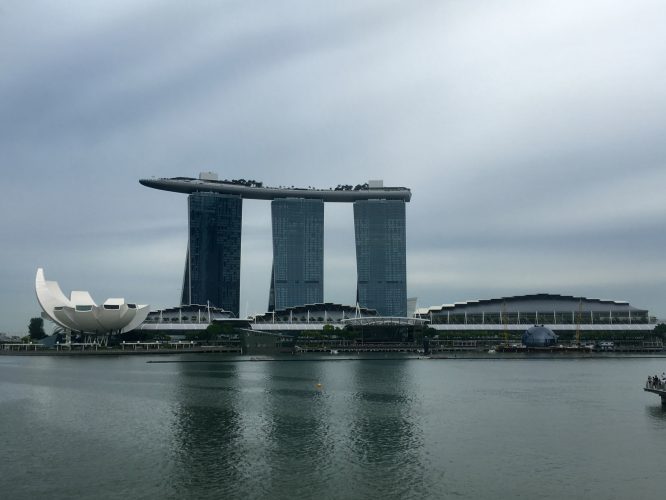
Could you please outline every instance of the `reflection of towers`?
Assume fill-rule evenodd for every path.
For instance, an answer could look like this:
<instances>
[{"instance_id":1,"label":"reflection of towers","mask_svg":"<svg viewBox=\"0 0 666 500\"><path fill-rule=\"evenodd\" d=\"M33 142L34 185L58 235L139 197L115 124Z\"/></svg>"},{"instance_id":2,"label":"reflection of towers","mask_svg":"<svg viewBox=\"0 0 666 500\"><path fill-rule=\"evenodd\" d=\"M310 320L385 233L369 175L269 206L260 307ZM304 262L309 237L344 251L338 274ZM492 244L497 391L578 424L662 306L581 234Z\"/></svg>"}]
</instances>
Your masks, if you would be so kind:
<instances>
[{"instance_id":1,"label":"reflection of towers","mask_svg":"<svg viewBox=\"0 0 666 500\"><path fill-rule=\"evenodd\" d=\"M289 307L323 302L323 244L324 204L323 200L294 198L272 200L273 264L269 297L269 311L283 309Z\"/></svg>"},{"instance_id":2,"label":"reflection of towers","mask_svg":"<svg viewBox=\"0 0 666 500\"><path fill-rule=\"evenodd\" d=\"M356 481L354 485L353 498L414 498L429 497L427 483L429 479L424 472L429 464L423 462L425 445L422 406L422 382L419 378L419 371L407 360L394 360L383 363L358 362L349 366L350 375L344 388L356 395L353 406L349 410L351 414L347 419L349 442L345 459L361 468L367 478L390 471L391 482Z\"/></svg>"},{"instance_id":3,"label":"reflection of towers","mask_svg":"<svg viewBox=\"0 0 666 500\"><path fill-rule=\"evenodd\" d=\"M406 316L407 301L406 286L406 247L405 202L401 200L379 200L354 201L354 217L356 244L357 270L357 301L361 306L377 310L381 316Z\"/></svg>"},{"instance_id":4,"label":"reflection of towers","mask_svg":"<svg viewBox=\"0 0 666 500\"><path fill-rule=\"evenodd\" d=\"M241 241L242 199L238 196L204 192L197 192L188 195L189 233L188 247L182 291L181 304L209 304L232 312L238 316L239 312Z\"/></svg>"},{"instance_id":5,"label":"reflection of towers","mask_svg":"<svg viewBox=\"0 0 666 500\"><path fill-rule=\"evenodd\" d=\"M248 405L242 398L239 383L243 379L237 363L181 363L172 372L174 383L170 388L173 392L169 402L170 425L165 425L165 432L169 432L167 440L177 466L164 477L164 482L172 487L170 492L164 496L176 498L257 498L255 482L248 480L256 478L256 470L249 471L240 465L251 461L260 462L254 455L250 460L251 447L243 433L246 426L245 415ZM214 482L199 478L215 478Z\"/></svg>"}]
</instances>

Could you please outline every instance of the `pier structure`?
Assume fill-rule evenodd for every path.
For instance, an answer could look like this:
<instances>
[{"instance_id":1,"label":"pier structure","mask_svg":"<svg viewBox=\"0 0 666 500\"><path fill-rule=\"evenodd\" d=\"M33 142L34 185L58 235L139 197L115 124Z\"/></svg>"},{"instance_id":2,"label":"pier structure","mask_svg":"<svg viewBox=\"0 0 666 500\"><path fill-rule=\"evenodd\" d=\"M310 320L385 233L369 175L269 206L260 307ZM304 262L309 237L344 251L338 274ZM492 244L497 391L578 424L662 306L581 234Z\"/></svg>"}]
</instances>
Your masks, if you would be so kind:
<instances>
[{"instance_id":1,"label":"pier structure","mask_svg":"<svg viewBox=\"0 0 666 500\"><path fill-rule=\"evenodd\" d=\"M662 406L666 407L666 382L655 377L649 377L644 388L644 391L659 395L661 399Z\"/></svg>"},{"instance_id":2,"label":"pier structure","mask_svg":"<svg viewBox=\"0 0 666 500\"><path fill-rule=\"evenodd\" d=\"M220 181L214 173L201 173L198 179L182 177L139 180L142 185L156 189L188 194L189 226L188 246L180 305L203 304L224 308L239 316L242 199L271 200L273 255L268 311L323 302L323 262L324 202L354 203L357 275L357 302L359 306L374 309L382 316L406 316L407 308L406 279L406 237L405 204L411 200L411 190L403 187L384 187L382 180L356 186L339 186L334 189L325 189L263 186L261 182L241 180Z\"/></svg>"}]
</instances>

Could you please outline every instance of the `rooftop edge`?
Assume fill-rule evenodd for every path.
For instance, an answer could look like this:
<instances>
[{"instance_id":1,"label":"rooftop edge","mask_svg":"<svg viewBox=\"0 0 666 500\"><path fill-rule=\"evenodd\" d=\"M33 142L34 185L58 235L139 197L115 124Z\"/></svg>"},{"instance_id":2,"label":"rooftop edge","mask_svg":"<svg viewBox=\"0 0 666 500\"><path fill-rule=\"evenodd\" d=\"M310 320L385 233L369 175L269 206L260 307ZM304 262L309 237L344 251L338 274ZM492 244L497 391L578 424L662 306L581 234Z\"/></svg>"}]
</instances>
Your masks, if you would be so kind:
<instances>
[{"instance_id":1,"label":"rooftop edge","mask_svg":"<svg viewBox=\"0 0 666 500\"><path fill-rule=\"evenodd\" d=\"M350 202L377 199L411 201L411 192L408 188L400 187L368 187L364 185L359 189L344 186L345 189L335 188L324 189L287 187L265 187L260 183L255 182L243 184L238 181L234 182L205 179L198 179L182 177L166 178L140 179L140 184L150 188L181 193L212 192L234 195L249 199L272 200L278 198L295 198L318 199L329 202Z\"/></svg>"}]
</instances>

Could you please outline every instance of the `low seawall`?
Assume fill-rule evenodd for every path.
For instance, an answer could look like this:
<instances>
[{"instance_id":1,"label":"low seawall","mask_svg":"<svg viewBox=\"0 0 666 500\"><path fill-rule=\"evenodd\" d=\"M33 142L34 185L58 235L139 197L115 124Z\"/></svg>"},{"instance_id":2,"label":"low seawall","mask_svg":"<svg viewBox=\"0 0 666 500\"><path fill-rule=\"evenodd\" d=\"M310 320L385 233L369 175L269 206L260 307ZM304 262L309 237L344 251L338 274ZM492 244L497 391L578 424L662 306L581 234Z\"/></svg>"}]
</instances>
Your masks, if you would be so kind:
<instances>
[{"instance_id":1,"label":"low seawall","mask_svg":"<svg viewBox=\"0 0 666 500\"><path fill-rule=\"evenodd\" d=\"M6 349L0 350L0 355L9 356L116 356L157 355L185 354L196 353L208 353L229 354L240 355L240 348L236 347L216 346L195 346L184 348L143 348L145 349L99 348L78 349L72 350L64 349L12 350Z\"/></svg>"}]
</instances>

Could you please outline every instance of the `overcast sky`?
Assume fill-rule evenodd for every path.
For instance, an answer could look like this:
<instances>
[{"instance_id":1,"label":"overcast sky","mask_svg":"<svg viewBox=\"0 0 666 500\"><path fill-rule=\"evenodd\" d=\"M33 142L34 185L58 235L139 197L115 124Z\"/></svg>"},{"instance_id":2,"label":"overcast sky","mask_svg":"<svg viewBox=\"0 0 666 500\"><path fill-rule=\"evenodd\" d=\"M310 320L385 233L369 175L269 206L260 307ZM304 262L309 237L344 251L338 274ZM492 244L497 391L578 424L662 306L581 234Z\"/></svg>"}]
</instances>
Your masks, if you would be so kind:
<instances>
[{"instance_id":1,"label":"overcast sky","mask_svg":"<svg viewBox=\"0 0 666 500\"><path fill-rule=\"evenodd\" d=\"M624 300L666 318L666 5L663 0L341 1L46 1L0 0L0 235L0 332L25 333L29 318L41 313L33 289L37 266L66 291L87 289L99 303L116 296L157 308L178 304L187 242L186 195L148 189L137 183L141 177L195 176L208 169L225 178L252 178L268 184L327 187L383 178L386 185L411 187L413 196L408 206L408 294L426 306L478 298L542 292ZM272 254L269 201L246 200L243 211L241 314L266 310ZM325 300L352 304L356 293L352 205L327 204L325 214Z\"/></svg>"}]
</instances>

